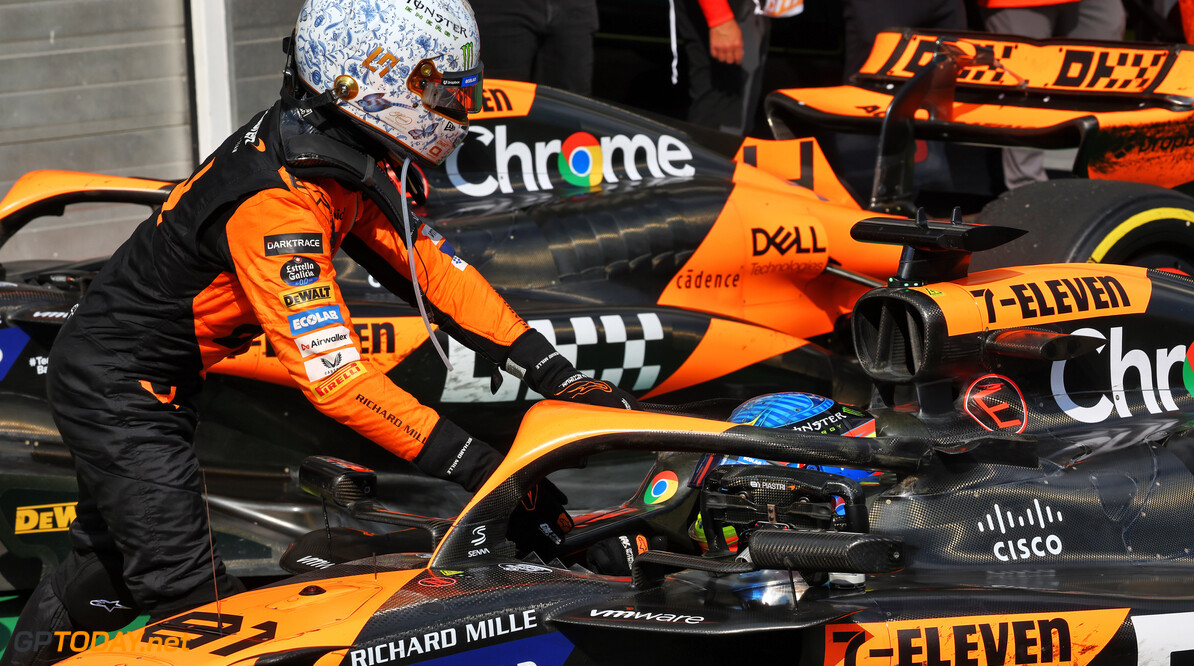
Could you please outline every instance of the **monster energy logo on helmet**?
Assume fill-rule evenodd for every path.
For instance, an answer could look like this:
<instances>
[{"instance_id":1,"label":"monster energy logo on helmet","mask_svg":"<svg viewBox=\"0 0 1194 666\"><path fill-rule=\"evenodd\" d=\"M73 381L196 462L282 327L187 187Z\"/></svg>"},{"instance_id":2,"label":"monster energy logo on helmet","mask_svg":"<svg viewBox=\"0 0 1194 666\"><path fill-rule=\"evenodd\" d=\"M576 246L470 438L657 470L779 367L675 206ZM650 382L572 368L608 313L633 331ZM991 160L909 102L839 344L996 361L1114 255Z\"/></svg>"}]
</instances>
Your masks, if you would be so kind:
<instances>
[{"instance_id":1,"label":"monster energy logo on helmet","mask_svg":"<svg viewBox=\"0 0 1194 666\"><path fill-rule=\"evenodd\" d=\"M467 42L462 47L462 54L464 62L464 68L469 69L475 66L474 46L473 42Z\"/></svg>"}]
</instances>

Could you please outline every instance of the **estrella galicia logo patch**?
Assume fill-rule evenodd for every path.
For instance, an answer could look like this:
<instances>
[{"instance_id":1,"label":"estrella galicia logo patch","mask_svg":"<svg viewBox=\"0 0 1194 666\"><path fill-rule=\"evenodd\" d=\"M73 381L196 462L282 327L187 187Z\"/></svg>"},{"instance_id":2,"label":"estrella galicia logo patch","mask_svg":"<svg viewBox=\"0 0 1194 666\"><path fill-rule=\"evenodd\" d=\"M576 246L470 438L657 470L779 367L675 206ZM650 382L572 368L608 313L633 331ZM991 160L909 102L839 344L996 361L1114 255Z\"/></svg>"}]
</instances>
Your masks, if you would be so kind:
<instances>
[{"instance_id":1,"label":"estrella galicia logo patch","mask_svg":"<svg viewBox=\"0 0 1194 666\"><path fill-rule=\"evenodd\" d=\"M288 316L291 336L296 336L302 333L334 324L340 324L344 323L340 308L336 306L314 308Z\"/></svg>"},{"instance_id":2,"label":"estrella galicia logo patch","mask_svg":"<svg viewBox=\"0 0 1194 666\"><path fill-rule=\"evenodd\" d=\"M264 250L266 256L273 256L293 254L323 254L323 248L322 233L291 233L287 234L270 235L264 237Z\"/></svg>"},{"instance_id":3,"label":"estrella galicia logo patch","mask_svg":"<svg viewBox=\"0 0 1194 666\"><path fill-rule=\"evenodd\" d=\"M305 257L296 255L284 264L280 273L281 279L287 284L294 286L302 286L310 284L319 279L321 272L320 266L314 261Z\"/></svg>"},{"instance_id":4,"label":"estrella galicia logo patch","mask_svg":"<svg viewBox=\"0 0 1194 666\"><path fill-rule=\"evenodd\" d=\"M290 310L296 310L313 305L318 305L331 302L334 298L332 285L325 283L299 289L282 292L279 297L284 306Z\"/></svg>"},{"instance_id":5,"label":"estrella galicia logo patch","mask_svg":"<svg viewBox=\"0 0 1194 666\"><path fill-rule=\"evenodd\" d=\"M1019 388L1009 378L995 374L989 374L975 380L966 391L964 404L965 410L980 426L989 431L1003 431L1021 433L1025 430L1027 422L1027 410L1025 400Z\"/></svg>"}]
</instances>

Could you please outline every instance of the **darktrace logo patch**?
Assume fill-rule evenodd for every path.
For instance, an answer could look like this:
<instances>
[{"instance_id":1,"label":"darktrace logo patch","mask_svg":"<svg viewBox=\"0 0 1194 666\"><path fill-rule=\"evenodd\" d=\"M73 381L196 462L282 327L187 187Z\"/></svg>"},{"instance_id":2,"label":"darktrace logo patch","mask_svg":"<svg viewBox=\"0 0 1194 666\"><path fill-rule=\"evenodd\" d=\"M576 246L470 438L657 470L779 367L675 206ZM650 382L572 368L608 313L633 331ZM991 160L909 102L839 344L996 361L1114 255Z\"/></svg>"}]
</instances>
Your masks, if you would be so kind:
<instances>
[{"instance_id":1,"label":"darktrace logo patch","mask_svg":"<svg viewBox=\"0 0 1194 666\"><path fill-rule=\"evenodd\" d=\"M319 279L321 272L319 264L308 258L296 255L284 264L280 273L281 279L286 283L293 286L302 286L310 284Z\"/></svg>"},{"instance_id":2,"label":"darktrace logo patch","mask_svg":"<svg viewBox=\"0 0 1194 666\"><path fill-rule=\"evenodd\" d=\"M264 236L264 250L266 256L275 256L293 254L323 254L323 248L322 233L291 233L287 234Z\"/></svg>"}]
</instances>

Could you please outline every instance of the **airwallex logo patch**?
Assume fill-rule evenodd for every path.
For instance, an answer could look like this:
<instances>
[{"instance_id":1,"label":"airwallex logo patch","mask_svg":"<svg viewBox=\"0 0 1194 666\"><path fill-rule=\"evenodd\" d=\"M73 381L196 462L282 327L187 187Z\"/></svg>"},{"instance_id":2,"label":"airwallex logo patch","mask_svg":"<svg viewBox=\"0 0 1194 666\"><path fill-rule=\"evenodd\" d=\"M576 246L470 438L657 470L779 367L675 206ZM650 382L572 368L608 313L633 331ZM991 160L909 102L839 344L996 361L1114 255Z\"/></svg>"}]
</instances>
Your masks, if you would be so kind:
<instances>
[{"instance_id":1,"label":"airwallex logo patch","mask_svg":"<svg viewBox=\"0 0 1194 666\"><path fill-rule=\"evenodd\" d=\"M980 534L997 536L992 552L997 559L1004 562L1036 559L1059 555L1064 551L1061 538L1052 532L1053 526L1064 521L1062 513L1034 498L1032 506L1014 512L994 503L992 510L976 522Z\"/></svg>"}]
</instances>

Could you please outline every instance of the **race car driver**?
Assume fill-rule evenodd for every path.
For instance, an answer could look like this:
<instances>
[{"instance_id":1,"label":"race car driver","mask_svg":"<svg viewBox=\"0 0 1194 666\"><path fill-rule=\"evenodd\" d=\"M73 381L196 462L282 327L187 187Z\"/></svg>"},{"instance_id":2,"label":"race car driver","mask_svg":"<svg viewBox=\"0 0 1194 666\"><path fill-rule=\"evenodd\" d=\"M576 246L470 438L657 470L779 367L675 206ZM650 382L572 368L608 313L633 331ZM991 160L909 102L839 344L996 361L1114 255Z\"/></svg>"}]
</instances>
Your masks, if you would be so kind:
<instances>
[{"instance_id":1,"label":"race car driver","mask_svg":"<svg viewBox=\"0 0 1194 666\"><path fill-rule=\"evenodd\" d=\"M142 224L101 270L53 346L48 387L57 425L76 462L80 499L70 533L74 552L36 588L19 621L3 664L47 664L63 657L61 641L36 641L18 650L20 633L116 630L142 610L154 621L241 589L210 544L198 461L191 446L197 418L196 399L206 369L245 346L262 330L296 384L318 408L434 476L476 489L502 459L496 450L419 403L361 355L360 345L335 279L332 256L342 248L385 286L419 307L440 329L491 360L546 397L631 408L634 399L607 383L585 377L521 319L471 266L451 252L440 235L411 217L404 190L410 160L439 166L467 134L469 113L481 110L482 72L477 26L466 0L380 1L306 0L297 23L281 99L227 139L187 180L175 188L159 213Z\"/></svg>"}]
</instances>

